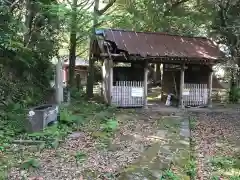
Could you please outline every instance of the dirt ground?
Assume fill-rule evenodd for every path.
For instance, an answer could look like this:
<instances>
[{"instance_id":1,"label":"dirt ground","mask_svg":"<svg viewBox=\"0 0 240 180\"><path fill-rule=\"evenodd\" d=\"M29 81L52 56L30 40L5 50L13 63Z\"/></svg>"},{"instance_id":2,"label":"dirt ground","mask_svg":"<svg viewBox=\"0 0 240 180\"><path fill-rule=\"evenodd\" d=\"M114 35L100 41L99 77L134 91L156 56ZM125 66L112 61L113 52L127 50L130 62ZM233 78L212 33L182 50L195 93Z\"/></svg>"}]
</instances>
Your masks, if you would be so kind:
<instances>
[{"instance_id":1,"label":"dirt ground","mask_svg":"<svg viewBox=\"0 0 240 180\"><path fill-rule=\"evenodd\" d=\"M227 112L220 112L198 113L194 115L197 117L197 123L196 128L194 132L194 137L196 141L197 166L198 168L197 179L203 180L211 179L234 180L240 180L240 118L240 113L236 111L231 112L225 111Z\"/></svg>"},{"instance_id":2,"label":"dirt ground","mask_svg":"<svg viewBox=\"0 0 240 180\"><path fill-rule=\"evenodd\" d=\"M76 179L76 180L83 179L121 179L125 180L144 179L157 179L161 177L164 170L169 169L172 164L174 164L176 173L183 179L188 179L184 171L183 162L187 162L189 157L189 132L188 121L184 118L180 116L162 116L156 112L151 114L144 112L132 112L126 111L117 115L117 119L119 124L119 129L113 136L110 141L104 142L104 135L95 133L83 132L76 132L69 136L68 140L55 150L53 149L47 149L42 152L34 153L34 157L40 161L41 167L35 170L23 171L17 168L12 169L9 175L9 179L16 180L23 176L28 177L40 177L45 180ZM77 163L75 157L77 152L81 152L82 156L82 160ZM94 138L97 136L101 138Z\"/></svg>"},{"instance_id":3,"label":"dirt ground","mask_svg":"<svg viewBox=\"0 0 240 180\"><path fill-rule=\"evenodd\" d=\"M153 108L148 110L124 110L116 115L119 126L117 131L110 137L106 138L105 134L87 130L73 133L57 149L45 149L42 151L36 151L36 147L29 147L16 145L12 148L22 149L21 153L39 160L41 166L34 170L21 170L17 167L10 170L9 177L10 180L26 179L33 177L38 177L47 180L58 180L62 179L67 180L90 180L94 179L105 180L111 180L115 179L124 180L157 180L161 178L187 180L191 178L189 174L196 175L195 179L204 180L216 179L217 180L240 180L240 113L232 108L230 111L224 110L213 110L206 112L203 110L192 112L188 110L182 113L169 111L166 113ZM196 118L196 124L191 137L189 119L190 116ZM194 150L195 158L193 164L190 154L190 140L194 141ZM78 156L78 162L76 159L76 153Z\"/></svg>"}]
</instances>

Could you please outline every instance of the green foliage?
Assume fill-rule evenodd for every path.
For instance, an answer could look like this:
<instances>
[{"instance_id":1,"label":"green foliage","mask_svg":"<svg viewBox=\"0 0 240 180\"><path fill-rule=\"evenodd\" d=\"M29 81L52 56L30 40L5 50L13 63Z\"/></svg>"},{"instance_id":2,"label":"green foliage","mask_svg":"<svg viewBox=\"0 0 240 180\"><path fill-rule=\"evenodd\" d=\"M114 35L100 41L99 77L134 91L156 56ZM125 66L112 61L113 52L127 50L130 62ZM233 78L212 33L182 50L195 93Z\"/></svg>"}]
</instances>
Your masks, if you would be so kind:
<instances>
[{"instance_id":1,"label":"green foliage","mask_svg":"<svg viewBox=\"0 0 240 180\"><path fill-rule=\"evenodd\" d=\"M219 180L221 178L217 176L213 176L212 175L211 180Z\"/></svg>"},{"instance_id":2,"label":"green foliage","mask_svg":"<svg viewBox=\"0 0 240 180\"><path fill-rule=\"evenodd\" d=\"M240 176L231 176L227 178L230 180L240 180ZM211 180L221 180L221 177L219 176L213 176L212 175Z\"/></svg>"},{"instance_id":3,"label":"green foliage","mask_svg":"<svg viewBox=\"0 0 240 180\"><path fill-rule=\"evenodd\" d=\"M5 107L4 111L0 111L1 118L0 125L0 144L11 141L14 137L24 132L24 127L26 119L24 108L23 106L19 104L12 103L5 106Z\"/></svg>"},{"instance_id":4,"label":"green foliage","mask_svg":"<svg viewBox=\"0 0 240 180\"><path fill-rule=\"evenodd\" d=\"M116 130L118 127L118 123L116 119L108 119L110 120L106 120L106 122L101 125L101 127L103 130L104 131L108 132L112 132Z\"/></svg>"},{"instance_id":5,"label":"green foliage","mask_svg":"<svg viewBox=\"0 0 240 180\"><path fill-rule=\"evenodd\" d=\"M67 124L67 125L71 125L75 123L79 124L83 122L84 121L84 117L80 115L76 115L74 114L70 111L66 109L62 109L64 110L60 111L60 123Z\"/></svg>"},{"instance_id":6,"label":"green foliage","mask_svg":"<svg viewBox=\"0 0 240 180\"><path fill-rule=\"evenodd\" d=\"M228 179L231 180L240 180L240 176L232 176Z\"/></svg>"},{"instance_id":7,"label":"green foliage","mask_svg":"<svg viewBox=\"0 0 240 180\"><path fill-rule=\"evenodd\" d=\"M30 168L35 169L39 168L40 166L40 162L36 159L32 158L30 159L29 159L24 162L20 165L20 168L25 170L29 170Z\"/></svg>"},{"instance_id":8,"label":"green foliage","mask_svg":"<svg viewBox=\"0 0 240 180\"><path fill-rule=\"evenodd\" d=\"M84 161L87 157L87 156L84 152L78 151L77 151L75 155L76 163L80 163L84 162Z\"/></svg>"},{"instance_id":9,"label":"green foliage","mask_svg":"<svg viewBox=\"0 0 240 180\"><path fill-rule=\"evenodd\" d=\"M189 161L185 166L185 173L191 178L197 177L196 176L197 171L196 166L196 162L193 160Z\"/></svg>"},{"instance_id":10,"label":"green foliage","mask_svg":"<svg viewBox=\"0 0 240 180\"><path fill-rule=\"evenodd\" d=\"M64 137L71 132L71 129L68 127L61 124L55 124L57 125L53 125L46 128L41 132L35 132L30 134L26 134L24 138L29 139L35 140L39 140L46 141L51 147L56 148L58 145L60 140L64 139Z\"/></svg>"},{"instance_id":11,"label":"green foliage","mask_svg":"<svg viewBox=\"0 0 240 180\"><path fill-rule=\"evenodd\" d=\"M148 0L133 0L131 1L121 0L116 3L117 9L111 16L113 16L114 20L112 24L114 28L120 28L133 29L137 31L163 31L165 32L183 35L206 35L206 32L209 28L214 12L212 9L213 5L207 1L195 1L191 0L187 1L168 1L164 0L154 1L149 2Z\"/></svg>"},{"instance_id":12,"label":"green foliage","mask_svg":"<svg viewBox=\"0 0 240 180\"><path fill-rule=\"evenodd\" d=\"M78 101L82 100L85 94L82 87L81 86L79 90L76 88L71 88L70 92L71 98L71 99L78 100Z\"/></svg>"},{"instance_id":13,"label":"green foliage","mask_svg":"<svg viewBox=\"0 0 240 180\"><path fill-rule=\"evenodd\" d=\"M162 180L180 180L180 178L171 170L168 170L164 171L161 178L159 179Z\"/></svg>"},{"instance_id":14,"label":"green foliage","mask_svg":"<svg viewBox=\"0 0 240 180\"><path fill-rule=\"evenodd\" d=\"M49 83L53 76L53 68L50 61L55 54L57 45L55 41L57 29L56 22L58 21L50 21L56 18L48 14L45 5L49 5L49 1L41 1L33 3L36 9L30 11L34 13L32 18L25 20L29 20L32 27L29 27L27 22L23 23L22 19L23 15L21 11L30 8L25 6L25 3L20 3L13 7L5 1L0 4L0 51L0 92L1 98L0 103L1 109L0 114L1 118L0 125L1 130L0 137L0 143L2 142L10 141L14 137L25 131L24 129L26 118L26 110L29 106L33 106L44 102L47 95L48 97ZM34 29L28 37L27 36L29 29ZM24 40L22 37L24 34Z\"/></svg>"},{"instance_id":15,"label":"green foliage","mask_svg":"<svg viewBox=\"0 0 240 180\"><path fill-rule=\"evenodd\" d=\"M238 102L238 101L240 98L240 88L238 88L235 86L233 86L230 90L229 94L230 102L234 102L232 103Z\"/></svg>"},{"instance_id":16,"label":"green foliage","mask_svg":"<svg viewBox=\"0 0 240 180\"><path fill-rule=\"evenodd\" d=\"M189 119L189 126L191 131L192 129L192 131L196 128L196 124L197 122L196 117L190 116Z\"/></svg>"},{"instance_id":17,"label":"green foliage","mask_svg":"<svg viewBox=\"0 0 240 180\"><path fill-rule=\"evenodd\" d=\"M212 158L210 162L212 165L214 167L218 169L224 169L226 170L234 167L237 161L236 159L229 157L216 157Z\"/></svg>"}]
</instances>

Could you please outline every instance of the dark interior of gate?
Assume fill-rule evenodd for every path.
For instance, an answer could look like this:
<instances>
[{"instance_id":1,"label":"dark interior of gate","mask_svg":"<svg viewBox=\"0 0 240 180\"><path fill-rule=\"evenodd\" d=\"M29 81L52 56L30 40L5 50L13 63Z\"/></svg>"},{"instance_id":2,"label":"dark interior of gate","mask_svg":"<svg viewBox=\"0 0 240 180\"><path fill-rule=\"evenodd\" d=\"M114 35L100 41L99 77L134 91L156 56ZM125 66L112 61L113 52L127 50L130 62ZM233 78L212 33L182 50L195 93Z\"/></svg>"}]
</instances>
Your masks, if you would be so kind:
<instances>
[{"instance_id":1,"label":"dark interior of gate","mask_svg":"<svg viewBox=\"0 0 240 180\"><path fill-rule=\"evenodd\" d=\"M185 89L189 88L191 91L192 95L187 96L191 96L192 100L190 98L185 100L190 102L184 102L189 104L186 105L195 106L202 106L207 105L207 97L208 95L206 94L209 88L208 81L209 76L211 72L212 71L210 67L206 65L202 65L186 64L184 68L185 69L184 80ZM178 106L179 102L180 92L180 81L181 67L180 65L164 64L163 67L162 84L161 89L162 87L162 97L156 101L153 102L157 103L161 103L161 102L165 103L169 94L172 94L172 100L174 99L173 105ZM207 91L205 90L203 89L207 89ZM196 97L194 97L194 93Z\"/></svg>"},{"instance_id":2,"label":"dark interior of gate","mask_svg":"<svg viewBox=\"0 0 240 180\"><path fill-rule=\"evenodd\" d=\"M168 106L178 106L182 107L191 106L202 106L211 105L211 96L213 76L212 66L223 59L223 54L213 42L206 38L171 35L165 33L143 32L138 32L123 30L106 29L96 31L97 39L94 43L92 51L95 58L102 62L103 66L103 94L107 103L121 107L138 107L147 106L149 101L155 100L159 104L162 102ZM156 92L160 98L152 99L146 97L151 95L151 88L154 88L152 81L158 77L152 77L154 73L152 73L156 64L161 65L161 75L160 82L154 85L161 86ZM167 103L168 97L170 97L170 102ZM153 86L150 87L151 82Z\"/></svg>"},{"instance_id":3,"label":"dark interior of gate","mask_svg":"<svg viewBox=\"0 0 240 180\"><path fill-rule=\"evenodd\" d=\"M139 62L135 63L114 63L113 66L113 80L112 95L111 99L112 103L113 104L120 107L142 107L144 103L143 94L144 88L143 90L144 74L144 64Z\"/></svg>"}]
</instances>

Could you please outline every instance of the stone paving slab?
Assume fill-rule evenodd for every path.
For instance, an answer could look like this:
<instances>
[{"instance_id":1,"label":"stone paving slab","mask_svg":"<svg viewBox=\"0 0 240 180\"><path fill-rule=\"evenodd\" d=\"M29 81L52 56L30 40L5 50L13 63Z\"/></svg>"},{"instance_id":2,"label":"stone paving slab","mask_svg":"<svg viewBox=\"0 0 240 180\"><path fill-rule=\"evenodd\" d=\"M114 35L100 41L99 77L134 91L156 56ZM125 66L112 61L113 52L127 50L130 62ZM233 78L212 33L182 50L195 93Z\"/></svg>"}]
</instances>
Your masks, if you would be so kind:
<instances>
[{"instance_id":1,"label":"stone paving slab","mask_svg":"<svg viewBox=\"0 0 240 180\"><path fill-rule=\"evenodd\" d=\"M162 172L165 170L170 168L170 166L173 162L178 166L179 170L179 175L182 179L186 179L186 174L182 172L184 164L189 161L189 145L190 147L189 138L190 133L189 130L188 118L181 116L176 116L168 117L170 116L159 117L159 119L156 119L157 115L155 114L154 120L158 121L158 127L151 137L159 137L165 140L164 142L158 142L151 144L151 146L143 151L140 157L134 162L121 171L122 172L119 178L121 180L138 180L142 179L146 180L157 179L161 178Z\"/></svg>"}]
</instances>

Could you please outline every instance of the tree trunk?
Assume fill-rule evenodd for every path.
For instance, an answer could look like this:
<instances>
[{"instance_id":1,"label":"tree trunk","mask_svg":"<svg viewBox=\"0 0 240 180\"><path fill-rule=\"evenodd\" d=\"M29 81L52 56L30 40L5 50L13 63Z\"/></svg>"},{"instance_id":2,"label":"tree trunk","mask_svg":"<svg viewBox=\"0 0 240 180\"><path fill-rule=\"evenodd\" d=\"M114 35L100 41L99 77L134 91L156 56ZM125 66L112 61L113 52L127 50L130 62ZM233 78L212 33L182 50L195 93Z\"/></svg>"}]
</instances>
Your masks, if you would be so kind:
<instances>
[{"instance_id":1,"label":"tree trunk","mask_svg":"<svg viewBox=\"0 0 240 180\"><path fill-rule=\"evenodd\" d=\"M237 61L238 68L237 71L237 77L236 75L237 80L236 78L238 88L240 88L240 59L238 56ZM239 52L239 54L240 54L240 53Z\"/></svg>"},{"instance_id":2,"label":"tree trunk","mask_svg":"<svg viewBox=\"0 0 240 180\"><path fill-rule=\"evenodd\" d=\"M94 5L93 20L93 24L91 32L90 41L89 58L88 79L87 77L87 94L88 98L89 98L93 97L93 93L94 77L94 64L95 60L92 53L93 43L96 38L95 31L98 24L98 20L99 16L103 15L116 1L117 0L110 0L109 2L103 9L99 10L99 0L94 0Z\"/></svg>"},{"instance_id":3,"label":"tree trunk","mask_svg":"<svg viewBox=\"0 0 240 180\"><path fill-rule=\"evenodd\" d=\"M76 39L77 41L76 34L76 30L77 12L77 0L73 0L72 7L71 25L70 38L69 58L69 79L68 84L70 88L74 86L74 78L75 70L76 52Z\"/></svg>"},{"instance_id":4,"label":"tree trunk","mask_svg":"<svg viewBox=\"0 0 240 180\"><path fill-rule=\"evenodd\" d=\"M98 21L98 14L99 4L99 0L95 0L93 16L93 24L91 32L90 41L89 58L89 66L88 70L87 87L87 96L88 98L92 98L93 96L94 77L94 62L95 60L92 53L93 43L95 39L95 32Z\"/></svg>"},{"instance_id":5,"label":"tree trunk","mask_svg":"<svg viewBox=\"0 0 240 180\"><path fill-rule=\"evenodd\" d=\"M26 47L30 44L32 31L32 26L34 17L36 14L35 9L34 5L35 7L35 2L31 0L26 0L26 9L25 22L24 22L26 29L27 27L27 31L24 35L24 46L26 46Z\"/></svg>"}]
</instances>

